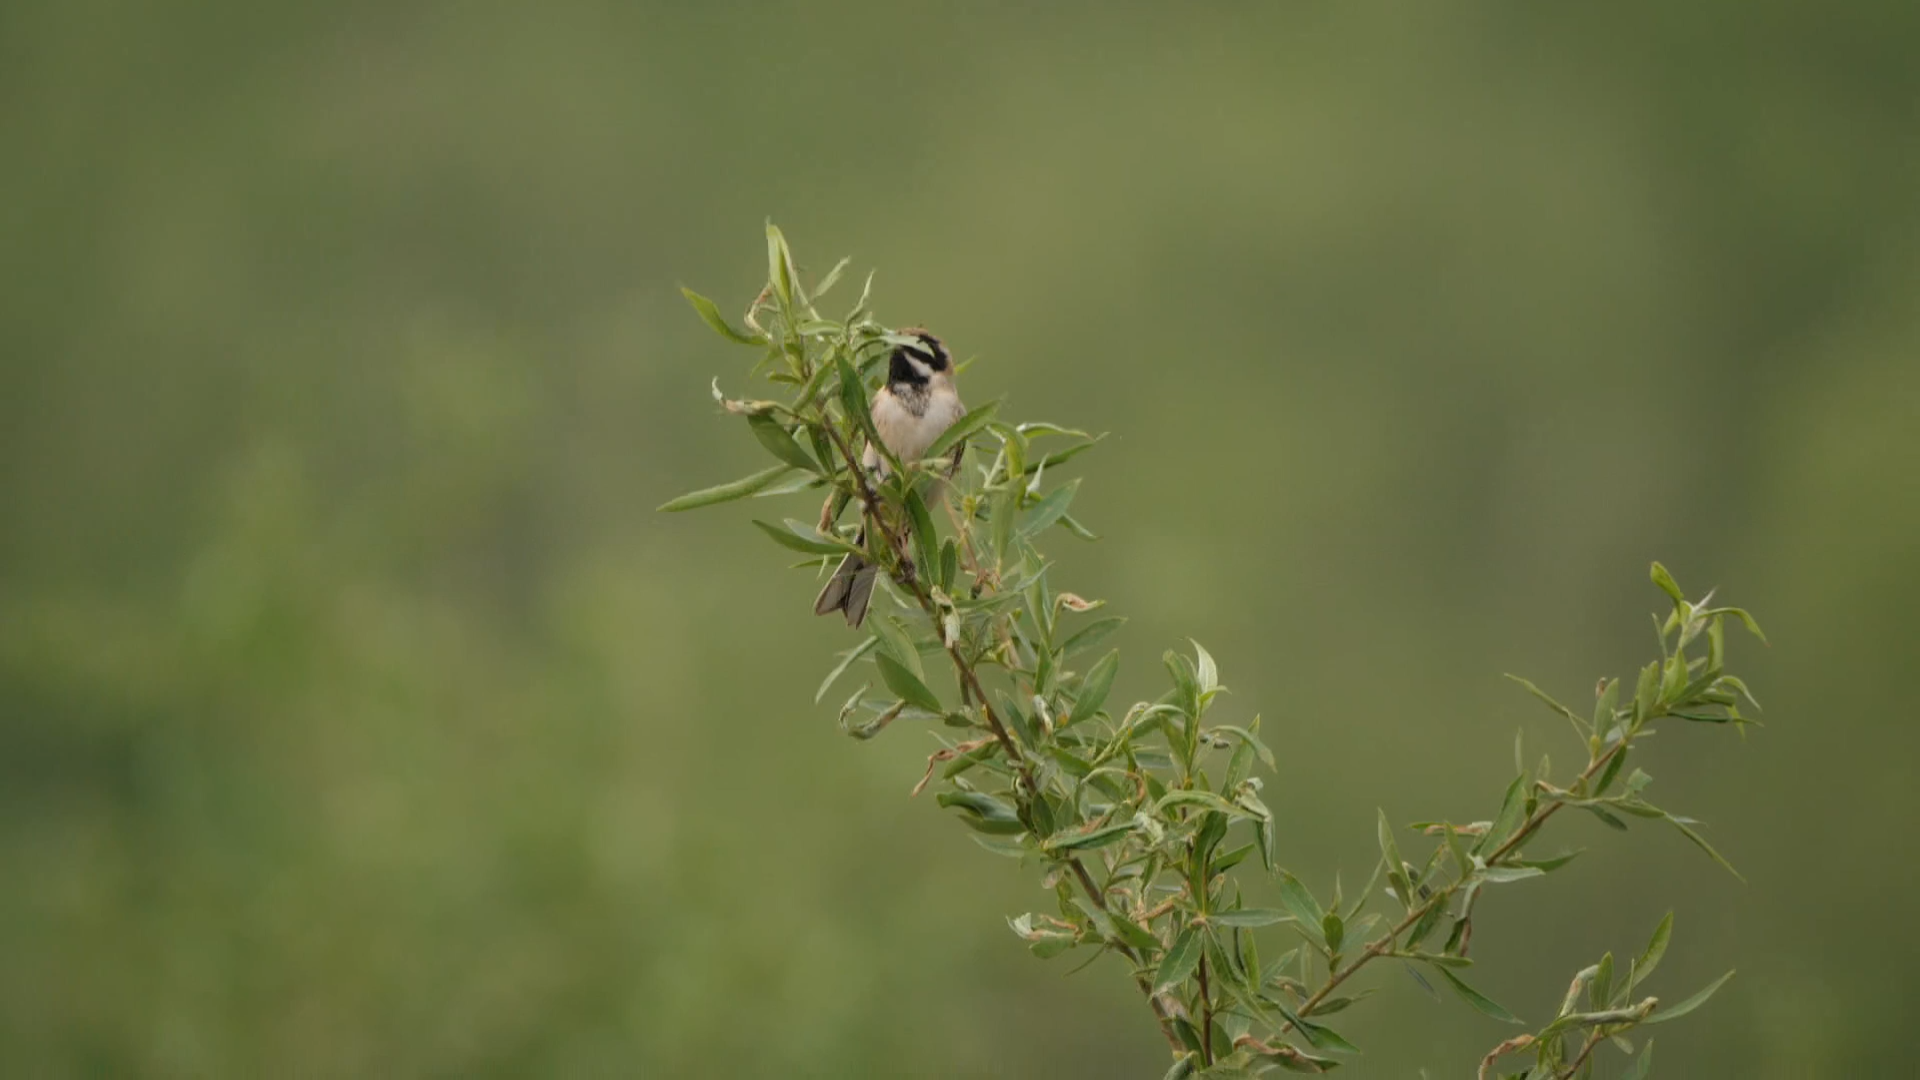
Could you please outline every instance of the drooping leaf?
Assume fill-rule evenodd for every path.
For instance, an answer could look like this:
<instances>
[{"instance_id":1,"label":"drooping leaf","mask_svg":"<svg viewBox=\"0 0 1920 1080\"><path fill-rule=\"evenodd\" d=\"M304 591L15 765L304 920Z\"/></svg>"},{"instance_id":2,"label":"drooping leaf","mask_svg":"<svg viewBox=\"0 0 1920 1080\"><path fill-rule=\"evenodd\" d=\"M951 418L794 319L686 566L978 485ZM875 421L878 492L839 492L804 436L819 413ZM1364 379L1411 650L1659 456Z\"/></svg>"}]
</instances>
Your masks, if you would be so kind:
<instances>
[{"instance_id":1,"label":"drooping leaf","mask_svg":"<svg viewBox=\"0 0 1920 1080\"><path fill-rule=\"evenodd\" d=\"M811 527L789 519L782 525L778 526L756 519L751 522L777 543L792 550L819 555L847 554L857 552L853 546L837 539L826 537L814 531Z\"/></svg>"},{"instance_id":2,"label":"drooping leaf","mask_svg":"<svg viewBox=\"0 0 1920 1080\"><path fill-rule=\"evenodd\" d=\"M1744 883L1746 878L1701 835L1690 827L1689 823L1669 813L1663 816L1688 839L1711 857L1719 865Z\"/></svg>"},{"instance_id":3,"label":"drooping leaf","mask_svg":"<svg viewBox=\"0 0 1920 1080\"><path fill-rule=\"evenodd\" d=\"M678 512L749 497L794 470L788 465L778 465L738 480L682 495L659 506L656 510L664 512Z\"/></svg>"},{"instance_id":4,"label":"drooping leaf","mask_svg":"<svg viewBox=\"0 0 1920 1080\"><path fill-rule=\"evenodd\" d=\"M1277 768L1276 761L1272 752L1257 735L1260 719L1257 715L1246 728L1232 725L1217 725L1209 729L1213 733L1225 734L1237 737L1246 745L1251 747L1258 758L1270 771Z\"/></svg>"},{"instance_id":5,"label":"drooping leaf","mask_svg":"<svg viewBox=\"0 0 1920 1080\"><path fill-rule=\"evenodd\" d=\"M1116 843L1125 838L1136 827L1131 820L1084 831L1073 830L1056 834L1043 842L1042 848L1049 853L1093 850Z\"/></svg>"},{"instance_id":6,"label":"drooping leaf","mask_svg":"<svg viewBox=\"0 0 1920 1080\"><path fill-rule=\"evenodd\" d=\"M772 414L763 412L753 414L748 417L749 426L758 441L771 453L784 462L797 468L818 473L821 468Z\"/></svg>"},{"instance_id":7,"label":"drooping leaf","mask_svg":"<svg viewBox=\"0 0 1920 1080\"><path fill-rule=\"evenodd\" d=\"M1519 1024L1524 1022L1512 1013L1472 987L1452 972L1449 967L1435 964L1434 967L1462 998L1480 1012L1502 1022Z\"/></svg>"},{"instance_id":8,"label":"drooping leaf","mask_svg":"<svg viewBox=\"0 0 1920 1080\"><path fill-rule=\"evenodd\" d=\"M712 300L683 286L681 292L706 324L717 333L734 342L747 345L762 345L766 343L764 336L753 335L735 328L728 323Z\"/></svg>"},{"instance_id":9,"label":"drooping leaf","mask_svg":"<svg viewBox=\"0 0 1920 1080\"><path fill-rule=\"evenodd\" d=\"M936 796L936 803L943 808L952 807L962 810L962 820L978 831L993 835L1012 835L1025 832L1025 827L1009 804L980 792L972 791L941 791Z\"/></svg>"},{"instance_id":10,"label":"drooping leaf","mask_svg":"<svg viewBox=\"0 0 1920 1080\"><path fill-rule=\"evenodd\" d=\"M1572 722L1576 729L1584 735L1588 730L1586 721L1571 709L1558 701L1527 679L1507 673L1506 678L1520 685L1535 697Z\"/></svg>"}]
</instances>

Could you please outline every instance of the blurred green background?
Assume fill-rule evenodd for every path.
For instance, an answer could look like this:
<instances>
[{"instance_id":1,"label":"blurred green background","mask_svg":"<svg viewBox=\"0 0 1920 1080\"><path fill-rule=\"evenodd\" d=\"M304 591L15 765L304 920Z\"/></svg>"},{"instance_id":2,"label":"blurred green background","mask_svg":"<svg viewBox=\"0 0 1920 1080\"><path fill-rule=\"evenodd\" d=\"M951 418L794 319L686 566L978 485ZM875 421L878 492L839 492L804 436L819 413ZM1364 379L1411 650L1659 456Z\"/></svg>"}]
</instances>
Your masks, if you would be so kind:
<instances>
[{"instance_id":1,"label":"blurred green background","mask_svg":"<svg viewBox=\"0 0 1920 1080\"><path fill-rule=\"evenodd\" d=\"M1651 653L1649 560L1758 613L1774 644L1734 643L1770 725L1745 743L1716 728L1664 732L1647 763L1656 799L1699 817L1750 882L1735 882L1669 830L1556 822L1557 840L1595 848L1566 872L1491 895L1476 943L1481 987L1531 1020L1550 1014L1571 972L1606 949L1635 950L1670 905L1678 933L1655 990L1672 998L1737 965L1741 975L1706 1010L1658 1034L1660 1075L1767 1078L1909 1076L1915 970L1913 608L1920 600L1920 141L1920 8L1911 4L1331 5L140 4L39 0L0 9L0 1069L10 1076L1158 1076L1165 1048L1111 961L1076 976L1028 957L1001 917L1047 903L1030 874L980 851L912 785L931 742L910 728L856 745L809 696L847 631L807 612L814 586L745 523L766 504L663 517L667 497L762 467L762 451L708 399L709 380L741 393L753 354L714 339L677 296L683 282L738 312L762 281L764 218L779 221L814 274L851 253L890 324L927 323L976 362L962 388L1011 412L1117 433L1079 464L1091 547L1054 533L1061 583L1129 613L1119 696L1157 694L1161 650L1199 638L1234 687L1223 720L1263 712L1282 764L1269 786L1286 860L1319 889L1368 871L1377 805L1397 819L1488 816L1509 774L1513 732L1570 762L1564 727L1499 675L1519 671L1571 701ZM1368 1049L1353 1077L1459 1077L1507 1030L1387 969L1344 1031Z\"/></svg>"}]
</instances>

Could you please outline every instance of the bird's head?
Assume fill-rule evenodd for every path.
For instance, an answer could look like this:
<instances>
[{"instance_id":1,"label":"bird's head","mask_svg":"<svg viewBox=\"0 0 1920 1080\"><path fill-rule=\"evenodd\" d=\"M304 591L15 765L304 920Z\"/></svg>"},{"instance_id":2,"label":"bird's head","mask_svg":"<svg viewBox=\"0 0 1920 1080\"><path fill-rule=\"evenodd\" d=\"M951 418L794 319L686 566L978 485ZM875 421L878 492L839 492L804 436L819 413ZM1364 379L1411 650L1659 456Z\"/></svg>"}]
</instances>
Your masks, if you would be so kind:
<instances>
[{"instance_id":1,"label":"bird's head","mask_svg":"<svg viewBox=\"0 0 1920 1080\"><path fill-rule=\"evenodd\" d=\"M937 377L950 378L951 370L950 354L942 342L923 328L913 327L900 330L898 337L907 339L896 344L890 358L889 383L923 386Z\"/></svg>"}]
</instances>

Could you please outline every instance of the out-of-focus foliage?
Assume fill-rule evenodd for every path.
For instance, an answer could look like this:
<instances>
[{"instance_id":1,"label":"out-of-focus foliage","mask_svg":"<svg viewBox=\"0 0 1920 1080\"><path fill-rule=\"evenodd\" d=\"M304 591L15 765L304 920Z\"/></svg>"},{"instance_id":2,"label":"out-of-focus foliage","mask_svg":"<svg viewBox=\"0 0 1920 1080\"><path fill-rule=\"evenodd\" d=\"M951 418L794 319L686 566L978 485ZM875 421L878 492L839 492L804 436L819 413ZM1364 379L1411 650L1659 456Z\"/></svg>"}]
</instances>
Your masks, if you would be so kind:
<instances>
[{"instance_id":1,"label":"out-of-focus foliage","mask_svg":"<svg viewBox=\"0 0 1920 1080\"><path fill-rule=\"evenodd\" d=\"M946 1075L1117 1076L1159 1047L1150 1025L1110 1042L1132 987L1033 967L992 912L1032 909L1037 893L1011 862L953 856L951 822L904 790L931 748L896 737L851 748L809 694L838 649L758 535L721 515L657 516L667 497L763 467L765 453L699 407L725 362L676 289L749 295L739 223L776 215L800 245L884 268L888 319L932 325L963 358L969 402L1017 391L1024 410L1115 432L1075 509L1104 539L1076 553L1076 585L1134 616L1110 641L1128 656L1188 635L1207 641L1289 761L1264 795L1275 816L1326 815L1286 857L1313 880L1363 880L1375 813L1474 815L1455 793L1499 788L1515 726L1542 744L1555 720L1490 673L1517 670L1556 690L1634 663L1649 558L1767 615L1762 737L1663 743L1660 774L1750 881L1743 887L1672 832L1635 829L1544 880L1484 900L1478 989L1502 1003L1558 999L1570 970L1634 949L1672 904L1681 933L1660 974L1679 988L1742 972L1658 1051L1661 1075L1899 1076L1920 988L1910 907L1913 607L1920 602L1919 370L1920 146L1911 136L1920 12L1908 3L1033 7L255 4L148 5L24 0L0 19L0 956L0 1056L19 1075ZM1419 993L1380 994L1345 1032L1369 1048L1349 1076L1447 1075L1510 1031ZM1148 695L1145 671L1121 670L1117 699ZM1609 889L1631 865L1646 894Z\"/></svg>"}]
</instances>

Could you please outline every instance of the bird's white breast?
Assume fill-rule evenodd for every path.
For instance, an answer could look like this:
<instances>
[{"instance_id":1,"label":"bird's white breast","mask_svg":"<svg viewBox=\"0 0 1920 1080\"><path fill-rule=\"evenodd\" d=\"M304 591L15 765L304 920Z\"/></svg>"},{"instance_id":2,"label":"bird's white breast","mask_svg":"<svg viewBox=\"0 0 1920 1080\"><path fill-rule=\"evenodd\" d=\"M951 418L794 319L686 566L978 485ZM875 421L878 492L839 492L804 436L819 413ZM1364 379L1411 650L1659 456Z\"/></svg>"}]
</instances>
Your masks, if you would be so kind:
<instances>
[{"instance_id":1,"label":"bird's white breast","mask_svg":"<svg viewBox=\"0 0 1920 1080\"><path fill-rule=\"evenodd\" d=\"M964 408L951 386L935 386L929 393L925 409L917 416L896 395L884 390L876 395L872 409L874 426L882 441L903 463L919 459L937 438L951 426L964 412Z\"/></svg>"}]
</instances>

